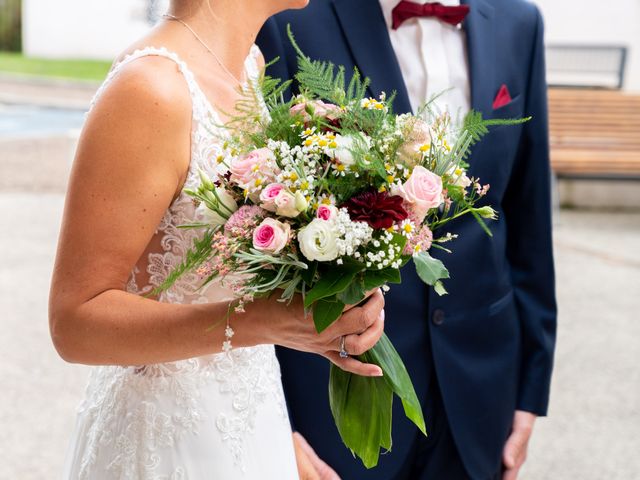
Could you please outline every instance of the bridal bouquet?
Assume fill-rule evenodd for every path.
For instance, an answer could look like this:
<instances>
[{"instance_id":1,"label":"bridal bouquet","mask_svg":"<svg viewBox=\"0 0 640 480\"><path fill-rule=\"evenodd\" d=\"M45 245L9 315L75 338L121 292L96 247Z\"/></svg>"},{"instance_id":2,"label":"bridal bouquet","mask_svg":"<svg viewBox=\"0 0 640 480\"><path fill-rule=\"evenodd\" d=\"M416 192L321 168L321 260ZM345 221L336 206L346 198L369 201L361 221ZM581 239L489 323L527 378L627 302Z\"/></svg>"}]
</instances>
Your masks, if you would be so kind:
<instances>
[{"instance_id":1,"label":"bridal bouquet","mask_svg":"<svg viewBox=\"0 0 640 480\"><path fill-rule=\"evenodd\" d=\"M447 250L445 244L456 237L451 233L438 234L446 224L464 215L472 215L490 235L484 219L493 219L497 213L489 206L476 206L490 187L466 175L469 148L487 132L488 125L512 121L484 120L479 113L470 113L458 128L447 114L435 115L426 108L418 114L393 115L391 98L366 96L368 81L355 73L347 85L343 69L324 62L311 62L298 48L300 96L285 101L283 93L291 84L266 77L236 106L240 113L226 126L233 133L215 162L215 179L202 173L199 188L187 191L197 204L199 223L183 227L205 229L182 263L160 288L167 288L183 273L196 271L205 285L215 279L226 283L237 296L236 311L256 297L276 295L285 303L300 293L319 333L341 316L346 305L358 304L373 289L401 282L401 267L412 261L420 278L440 295L446 294L444 281L450 276L444 264L428 253L435 248ZM406 416L426 435L421 407L404 364L386 335L374 348L360 357L362 361L379 365L385 374L380 378L364 378L331 366L329 389L330 405L340 434L347 447L369 467L376 466L381 449L390 449L393 394L401 398ZM231 349L230 331L224 349Z\"/></svg>"}]
</instances>

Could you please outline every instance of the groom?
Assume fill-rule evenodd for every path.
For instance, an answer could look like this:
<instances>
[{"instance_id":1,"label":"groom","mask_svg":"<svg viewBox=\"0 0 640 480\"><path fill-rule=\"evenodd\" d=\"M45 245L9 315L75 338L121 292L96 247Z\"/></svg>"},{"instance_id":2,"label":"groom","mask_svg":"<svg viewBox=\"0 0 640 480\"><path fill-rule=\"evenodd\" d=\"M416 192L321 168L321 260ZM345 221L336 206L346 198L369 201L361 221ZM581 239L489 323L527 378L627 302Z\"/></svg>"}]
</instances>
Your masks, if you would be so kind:
<instances>
[{"instance_id":1,"label":"groom","mask_svg":"<svg viewBox=\"0 0 640 480\"><path fill-rule=\"evenodd\" d=\"M281 349L279 355L292 423L322 459L345 480L402 480L515 479L524 460L535 417L546 415L556 330L556 311L551 235L550 190L546 92L542 21L536 6L523 0L486 0L444 1L439 5L393 0L312 0L306 10L285 12L269 20L257 40L267 60L281 57L268 73L274 77L289 78L296 72L296 58L285 33L289 23L305 55L345 66L348 73L355 67L371 79L370 96L397 91L394 108L397 113L413 111L432 96L447 90L436 102L436 107L463 116L471 107L489 118L534 117L522 126L497 127L472 151L470 174L491 185L486 201L499 211L499 220L489 223L494 237L487 236L471 218L460 219L449 228L461 237L449 244L453 255L433 249L432 254L445 260L452 277L446 283L449 295L441 297L426 289L411 266L403 271L403 284L392 288L386 299L386 330L406 364L424 409L429 437L425 439L404 415L396 399L393 416L393 450L380 458L379 466L367 472L342 445L331 416L326 389L328 366L321 358Z\"/></svg>"}]
</instances>

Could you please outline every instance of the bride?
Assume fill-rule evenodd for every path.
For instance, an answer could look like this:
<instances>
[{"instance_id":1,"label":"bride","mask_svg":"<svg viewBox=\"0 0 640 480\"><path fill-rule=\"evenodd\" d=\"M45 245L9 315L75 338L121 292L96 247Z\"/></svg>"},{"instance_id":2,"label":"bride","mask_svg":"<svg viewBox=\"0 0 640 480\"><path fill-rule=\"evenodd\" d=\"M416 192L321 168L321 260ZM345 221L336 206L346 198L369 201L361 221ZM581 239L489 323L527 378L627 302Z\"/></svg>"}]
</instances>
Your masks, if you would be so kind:
<instances>
[{"instance_id":1,"label":"bride","mask_svg":"<svg viewBox=\"0 0 640 480\"><path fill-rule=\"evenodd\" d=\"M182 259L199 231L177 228L196 219L198 210L182 188L197 185L199 168L211 174L226 134L222 112L232 112L240 90L258 77L264 59L253 42L264 20L281 10L305 6L306 0L173 0L169 14L155 29L128 49L117 61L94 101L81 137L70 181L50 297L50 324L52 339L61 357L70 362L94 365L85 399L80 408L65 468L64 479L158 479L171 480L320 478L314 472L319 462L297 434L292 436L273 344L323 355L343 369L362 375L382 375L379 367L343 357L337 352L359 354L372 347L383 333L383 297L377 290L363 306L352 308L322 334L316 334L311 318L305 317L300 299L288 305L264 298L248 305L245 313L232 313L228 319L233 332L233 350L222 352L230 295L220 284L199 291L199 279L187 276L167 291L152 299L148 295Z\"/></svg>"}]
</instances>

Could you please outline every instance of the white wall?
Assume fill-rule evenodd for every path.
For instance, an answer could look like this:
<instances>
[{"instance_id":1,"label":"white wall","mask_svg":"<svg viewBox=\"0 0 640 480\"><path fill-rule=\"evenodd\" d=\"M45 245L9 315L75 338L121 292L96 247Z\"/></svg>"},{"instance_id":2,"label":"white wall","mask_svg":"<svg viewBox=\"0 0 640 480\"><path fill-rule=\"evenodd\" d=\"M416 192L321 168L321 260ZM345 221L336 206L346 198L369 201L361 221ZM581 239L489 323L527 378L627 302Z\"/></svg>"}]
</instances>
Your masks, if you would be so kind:
<instances>
[{"instance_id":1,"label":"white wall","mask_svg":"<svg viewBox=\"0 0 640 480\"><path fill-rule=\"evenodd\" d=\"M628 49L627 65L624 89L631 91L640 92L640 0L611 0L604 2L600 0L533 0L541 9L545 18L546 30L546 44L627 45Z\"/></svg>"},{"instance_id":2,"label":"white wall","mask_svg":"<svg viewBox=\"0 0 640 480\"><path fill-rule=\"evenodd\" d=\"M29 56L51 58L70 58L111 59L129 44L146 32L152 22L148 13L161 11L167 4L167 0L23 0L23 41L25 54Z\"/></svg>"},{"instance_id":3,"label":"white wall","mask_svg":"<svg viewBox=\"0 0 640 480\"><path fill-rule=\"evenodd\" d=\"M40 57L77 58L98 58L111 59L130 43L140 36L149 28L150 22L148 15L150 9L158 13L167 7L168 0L23 0L24 49L27 55ZM548 44L621 44L629 47L625 85L625 90L640 91L640 0L610 0L604 3L600 0L534 0L540 7L545 17L546 27L546 39Z\"/></svg>"}]
</instances>

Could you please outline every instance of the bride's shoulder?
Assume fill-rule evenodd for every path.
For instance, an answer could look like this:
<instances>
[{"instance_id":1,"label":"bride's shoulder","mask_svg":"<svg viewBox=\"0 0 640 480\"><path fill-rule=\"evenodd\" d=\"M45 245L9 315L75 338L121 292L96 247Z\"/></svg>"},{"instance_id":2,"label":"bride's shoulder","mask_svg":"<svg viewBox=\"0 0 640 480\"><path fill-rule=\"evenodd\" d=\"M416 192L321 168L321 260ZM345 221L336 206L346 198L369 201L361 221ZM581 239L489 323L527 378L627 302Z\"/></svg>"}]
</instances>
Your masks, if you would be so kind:
<instances>
[{"instance_id":1,"label":"bride's shoulder","mask_svg":"<svg viewBox=\"0 0 640 480\"><path fill-rule=\"evenodd\" d=\"M117 106L126 106L126 110L133 111L142 107L145 111L148 107L173 115L182 113L187 114L191 111L191 97L189 88L177 64L169 59L159 55L140 55L140 50L123 56L116 62L95 102L94 110L106 105Z\"/></svg>"},{"instance_id":2,"label":"bride's shoulder","mask_svg":"<svg viewBox=\"0 0 640 480\"><path fill-rule=\"evenodd\" d=\"M176 64L158 56L142 56L134 60L124 60L114 68L102 90L98 92L97 97L88 115L83 129L82 144L91 148L82 150L92 152L92 161L96 161L97 156L93 154L96 150L109 151L109 160L121 155L125 163L124 168L129 168L134 160L156 170L164 152L171 152L166 164L177 165L177 172L185 170L189 160L189 147L192 111L192 104L189 88ZM138 151L152 145L156 149L151 157L147 151Z\"/></svg>"}]
</instances>

